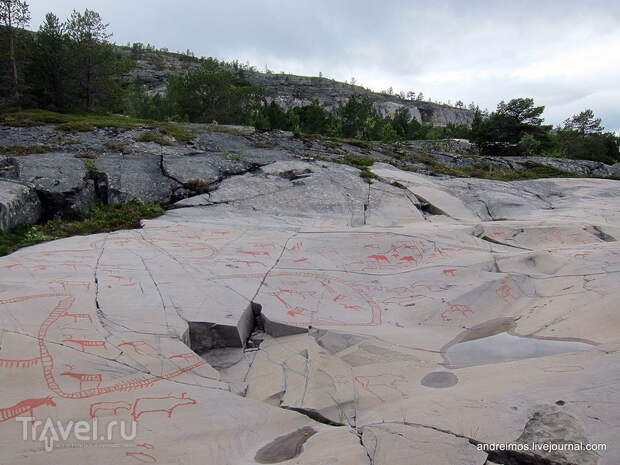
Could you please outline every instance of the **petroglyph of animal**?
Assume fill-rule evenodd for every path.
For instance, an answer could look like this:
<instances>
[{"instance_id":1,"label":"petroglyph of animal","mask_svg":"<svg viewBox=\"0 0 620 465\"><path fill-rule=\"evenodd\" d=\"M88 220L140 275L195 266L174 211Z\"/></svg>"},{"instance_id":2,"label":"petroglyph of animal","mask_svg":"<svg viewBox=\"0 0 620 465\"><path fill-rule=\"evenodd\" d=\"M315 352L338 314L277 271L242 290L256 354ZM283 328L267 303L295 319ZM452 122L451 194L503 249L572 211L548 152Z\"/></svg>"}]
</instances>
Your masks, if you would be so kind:
<instances>
[{"instance_id":1,"label":"petroglyph of animal","mask_svg":"<svg viewBox=\"0 0 620 465\"><path fill-rule=\"evenodd\" d=\"M123 401L111 402L98 402L90 405L90 417L96 417L110 415L115 415L124 410L131 414L131 415L136 422L144 415L148 413L165 413L168 418L171 418L174 411L181 406L190 405L194 405L198 402L194 399L187 397L187 393L182 393L180 396L170 395L162 397L142 397L137 399L132 403Z\"/></svg>"},{"instance_id":2,"label":"petroglyph of animal","mask_svg":"<svg viewBox=\"0 0 620 465\"><path fill-rule=\"evenodd\" d=\"M117 415L121 410L125 410L129 413L132 407L132 404L124 401L119 401L115 402L97 402L90 405L89 413L91 418L108 416L109 415Z\"/></svg>"},{"instance_id":3,"label":"petroglyph of animal","mask_svg":"<svg viewBox=\"0 0 620 465\"><path fill-rule=\"evenodd\" d=\"M80 346L82 352L84 352L86 347L101 347L105 349L107 348L106 346L106 342L104 341L83 340L71 339L65 339L61 342L71 343L76 344Z\"/></svg>"},{"instance_id":4,"label":"petroglyph of animal","mask_svg":"<svg viewBox=\"0 0 620 465\"><path fill-rule=\"evenodd\" d=\"M134 402L131 415L137 422L141 416L148 413L166 413L167 417L171 419L174 410L182 406L189 405L194 405L198 402L194 399L187 397L187 393L182 393L181 396L175 396L171 395L163 397L147 397L139 398Z\"/></svg>"},{"instance_id":5,"label":"petroglyph of animal","mask_svg":"<svg viewBox=\"0 0 620 465\"><path fill-rule=\"evenodd\" d=\"M7 408L0 408L0 423L20 416L30 417L34 417L34 409L41 406L48 406L55 407L56 405L51 396L44 398L35 398L23 400L12 406Z\"/></svg>"},{"instance_id":6,"label":"petroglyph of animal","mask_svg":"<svg viewBox=\"0 0 620 465\"><path fill-rule=\"evenodd\" d=\"M400 389L397 385L408 383L407 379L402 375L388 374L382 374L370 376L357 376L353 379L361 385L362 389L377 397L381 402L385 402L384 395L389 393L391 391L396 393L403 398L408 398L408 394Z\"/></svg>"},{"instance_id":7,"label":"petroglyph of animal","mask_svg":"<svg viewBox=\"0 0 620 465\"><path fill-rule=\"evenodd\" d=\"M70 372L66 372L60 373L60 376L67 376L75 379L79 381L80 391L82 390L83 383L91 382L96 383L96 387L100 386L102 382L102 374L85 374Z\"/></svg>"}]
</instances>

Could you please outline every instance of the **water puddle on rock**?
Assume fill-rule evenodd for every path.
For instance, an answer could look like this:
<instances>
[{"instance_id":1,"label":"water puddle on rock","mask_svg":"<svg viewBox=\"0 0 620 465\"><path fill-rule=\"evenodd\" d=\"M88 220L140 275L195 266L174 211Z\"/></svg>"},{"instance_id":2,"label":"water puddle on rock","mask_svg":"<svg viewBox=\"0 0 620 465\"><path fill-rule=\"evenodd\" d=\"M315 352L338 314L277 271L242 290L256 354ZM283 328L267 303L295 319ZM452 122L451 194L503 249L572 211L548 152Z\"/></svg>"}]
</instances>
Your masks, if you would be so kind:
<instances>
[{"instance_id":1,"label":"water puddle on rock","mask_svg":"<svg viewBox=\"0 0 620 465\"><path fill-rule=\"evenodd\" d=\"M531 337L515 336L506 331L513 328L514 321L502 319L483 324L465 332L445 347L443 351L446 367L452 369L491 364L555 355L565 353L585 351L592 349L593 345L581 342L562 340L540 339Z\"/></svg>"}]
</instances>

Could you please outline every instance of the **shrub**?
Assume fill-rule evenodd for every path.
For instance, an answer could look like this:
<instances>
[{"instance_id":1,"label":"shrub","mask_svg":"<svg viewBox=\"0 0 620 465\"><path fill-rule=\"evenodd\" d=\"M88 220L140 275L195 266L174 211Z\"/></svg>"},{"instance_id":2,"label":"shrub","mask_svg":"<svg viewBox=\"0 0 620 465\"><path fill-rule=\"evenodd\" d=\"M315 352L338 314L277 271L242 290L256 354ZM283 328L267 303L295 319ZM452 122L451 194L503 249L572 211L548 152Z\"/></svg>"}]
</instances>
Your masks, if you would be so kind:
<instances>
[{"instance_id":1,"label":"shrub","mask_svg":"<svg viewBox=\"0 0 620 465\"><path fill-rule=\"evenodd\" d=\"M36 244L41 242L79 235L85 235L119 230L140 228L142 219L150 219L161 215L165 212L157 203L142 203L134 201L112 205L95 204L80 218L72 220L60 219L55 219L40 225L20 226L9 232L0 232L0 256L8 254L19 248Z\"/></svg>"}]
</instances>

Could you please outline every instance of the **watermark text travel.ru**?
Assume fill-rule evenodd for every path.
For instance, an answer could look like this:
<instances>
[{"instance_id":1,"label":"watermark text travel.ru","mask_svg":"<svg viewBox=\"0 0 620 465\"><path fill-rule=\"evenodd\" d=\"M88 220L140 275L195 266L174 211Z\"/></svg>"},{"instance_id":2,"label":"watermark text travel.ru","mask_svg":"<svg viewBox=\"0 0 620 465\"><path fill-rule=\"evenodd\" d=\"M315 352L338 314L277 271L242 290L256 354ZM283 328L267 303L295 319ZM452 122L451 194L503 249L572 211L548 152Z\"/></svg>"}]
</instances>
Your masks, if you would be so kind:
<instances>
[{"instance_id":1,"label":"watermark text travel.ru","mask_svg":"<svg viewBox=\"0 0 620 465\"><path fill-rule=\"evenodd\" d=\"M48 418L44 421L29 417L17 417L15 421L22 422L22 439L43 442L46 451L52 451L55 443L61 441L92 442L99 441L111 443L116 440L131 441L137 437L137 425L135 421L113 420L103 425L99 424L97 418L90 420L69 421L65 422Z\"/></svg>"}]
</instances>

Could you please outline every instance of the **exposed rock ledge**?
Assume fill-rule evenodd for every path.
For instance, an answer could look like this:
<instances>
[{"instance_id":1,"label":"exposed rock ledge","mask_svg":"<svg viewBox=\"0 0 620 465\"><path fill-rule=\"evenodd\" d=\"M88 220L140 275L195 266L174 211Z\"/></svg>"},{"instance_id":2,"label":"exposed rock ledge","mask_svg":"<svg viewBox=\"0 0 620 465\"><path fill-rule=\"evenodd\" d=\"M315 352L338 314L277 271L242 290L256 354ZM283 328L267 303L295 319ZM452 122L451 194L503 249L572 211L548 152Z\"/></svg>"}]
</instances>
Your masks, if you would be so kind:
<instances>
[{"instance_id":1,"label":"exposed rock ledge","mask_svg":"<svg viewBox=\"0 0 620 465\"><path fill-rule=\"evenodd\" d=\"M620 462L620 182L602 179L551 179L500 183L481 179L439 178L399 170L382 162L371 168L378 178L371 186L360 177L357 169L325 161L278 159L277 150L258 151L251 157L259 166L223 166L239 173L224 176L210 172L217 189L179 201L165 216L146 222L144 229L75 237L26 248L0 259L0 463L36 465L49 463L134 464L135 462L225 464L285 463L299 465L346 463L351 465L614 465ZM118 442L122 448L59 439L51 453L41 453L44 444L20 439L21 425L13 419L22 414L35 414L38 420L97 420L100 432L111 421L137 421L137 438ZM497 443L605 443L608 450L500 453L480 451L480 445ZM114 183L115 192L150 192L137 175ZM471 363L452 369L449 361L454 350L467 358L469 343L477 348ZM187 173L184 158L178 168L166 164L167 175L183 181ZM147 169L146 155L116 159ZM157 163L182 156L164 150L152 156ZM52 160L70 160L66 155L46 155L46 172L55 169ZM518 339L508 354L496 338ZM55 167L74 174L75 183L83 179L76 167ZM216 158L222 162L238 162L237 157Z\"/></svg>"},{"instance_id":2,"label":"exposed rock ledge","mask_svg":"<svg viewBox=\"0 0 620 465\"><path fill-rule=\"evenodd\" d=\"M530 162L551 166L564 171L586 176L620 176L620 164L611 166L596 162L536 157L532 158L479 157L472 154L470 144L457 141L413 141L405 145L337 143L319 138L297 138L286 132L257 133L251 128L232 127L222 128L228 132L215 132L203 126L192 126L196 138L187 144L170 140L170 147L136 141L145 130L101 129L86 133L61 134L51 126L24 128L0 127L0 145L29 147L36 144L46 146L49 152L30 155L0 157L0 182L2 186L0 229L7 229L23 223L34 223L40 218L86 210L94 200L111 203L135 200L172 204L200 193L214 201L219 198L218 188L225 179L251 173L268 173L270 165L278 161L297 162L314 159L317 165L331 166L330 161L341 161L347 157L369 158L427 174L434 173L428 159L452 168L475 167L483 164L500 168L527 171ZM279 182L283 187L307 176L303 172L293 169L282 175Z\"/></svg>"}]
</instances>

